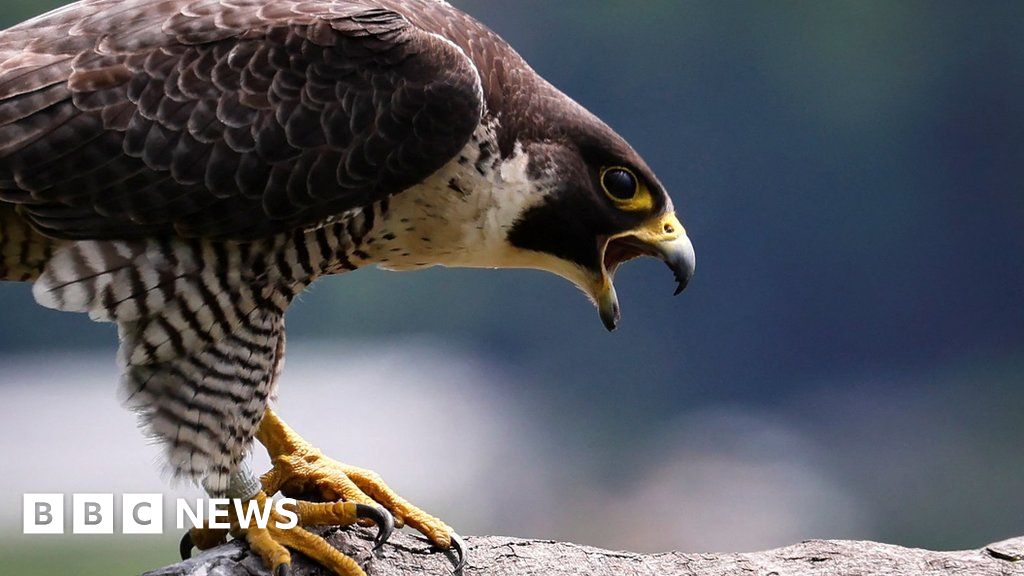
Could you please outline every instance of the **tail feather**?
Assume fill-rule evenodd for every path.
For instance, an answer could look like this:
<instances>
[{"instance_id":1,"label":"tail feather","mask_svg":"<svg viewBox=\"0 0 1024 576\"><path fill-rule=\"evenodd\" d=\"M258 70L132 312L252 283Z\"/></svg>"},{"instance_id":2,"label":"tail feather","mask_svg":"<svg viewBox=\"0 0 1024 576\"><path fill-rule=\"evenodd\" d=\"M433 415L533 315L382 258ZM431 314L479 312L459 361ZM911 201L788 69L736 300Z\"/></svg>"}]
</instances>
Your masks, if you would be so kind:
<instances>
[{"instance_id":1,"label":"tail feather","mask_svg":"<svg viewBox=\"0 0 1024 576\"><path fill-rule=\"evenodd\" d=\"M20 216L12 205L0 203L0 281L32 281L38 278L43 271L46 264L55 252L63 243L38 233Z\"/></svg>"}]
</instances>

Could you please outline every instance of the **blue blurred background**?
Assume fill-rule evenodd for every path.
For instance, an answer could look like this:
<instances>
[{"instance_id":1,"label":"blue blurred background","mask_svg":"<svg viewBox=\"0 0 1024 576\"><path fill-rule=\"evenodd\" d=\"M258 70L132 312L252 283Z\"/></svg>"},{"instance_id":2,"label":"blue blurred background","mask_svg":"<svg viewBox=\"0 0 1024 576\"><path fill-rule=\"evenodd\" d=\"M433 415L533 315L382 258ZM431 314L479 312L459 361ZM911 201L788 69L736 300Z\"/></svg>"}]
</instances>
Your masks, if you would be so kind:
<instances>
[{"instance_id":1,"label":"blue blurred background","mask_svg":"<svg viewBox=\"0 0 1024 576\"><path fill-rule=\"evenodd\" d=\"M1024 532L1024 98L1024 4L1017 2L758 2L466 0L455 3L498 31L544 76L603 118L636 146L670 190L698 251L698 275L685 295L673 300L671 275L656 261L629 264L616 281L625 314L619 331L609 336L586 301L562 280L535 272L440 270L403 274L363 271L318 283L289 314L289 366L280 390L283 414L335 456L380 470L398 488L464 531L555 538L636 550L753 550L811 537L872 539L933 548L970 548ZM0 375L0 388L14 400L0 405L1 448L18 453L3 510L5 527L20 533L20 494L43 484L70 493L67 477L133 478L121 487L148 486L174 496L188 491L163 484L153 463L156 456L115 401L114 329L34 306L27 285L0 285L0 364L17 368ZM0 15L3 27L61 4L57 1L5 0ZM388 431L345 417L352 402L376 403L395 418ZM23 573L52 562L43 543L17 536ZM152 551L129 569L173 561L174 549L149 539L131 546ZM77 456L72 465L39 468L46 451ZM46 426L46 442L25 440ZM56 407L94 405L95 413Z\"/></svg>"}]
</instances>

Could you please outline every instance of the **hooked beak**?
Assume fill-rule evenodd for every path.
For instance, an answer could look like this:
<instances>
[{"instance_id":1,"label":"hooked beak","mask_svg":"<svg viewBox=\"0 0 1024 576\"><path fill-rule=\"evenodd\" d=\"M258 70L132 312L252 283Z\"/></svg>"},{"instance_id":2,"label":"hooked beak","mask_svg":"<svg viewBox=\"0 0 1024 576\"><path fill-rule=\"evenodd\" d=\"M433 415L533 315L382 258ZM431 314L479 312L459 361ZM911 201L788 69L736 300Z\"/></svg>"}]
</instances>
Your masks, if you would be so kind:
<instances>
[{"instance_id":1,"label":"hooked beak","mask_svg":"<svg viewBox=\"0 0 1024 576\"><path fill-rule=\"evenodd\" d=\"M591 293L598 306L602 322L609 331L616 329L620 316L620 309L613 281L615 273L621 264L632 259L645 256L657 257L666 263L674 274L677 282L676 295L680 294L689 284L695 270L695 253L691 242L676 215L672 213L654 219L633 230L602 239L601 255L602 267L601 275Z\"/></svg>"}]
</instances>

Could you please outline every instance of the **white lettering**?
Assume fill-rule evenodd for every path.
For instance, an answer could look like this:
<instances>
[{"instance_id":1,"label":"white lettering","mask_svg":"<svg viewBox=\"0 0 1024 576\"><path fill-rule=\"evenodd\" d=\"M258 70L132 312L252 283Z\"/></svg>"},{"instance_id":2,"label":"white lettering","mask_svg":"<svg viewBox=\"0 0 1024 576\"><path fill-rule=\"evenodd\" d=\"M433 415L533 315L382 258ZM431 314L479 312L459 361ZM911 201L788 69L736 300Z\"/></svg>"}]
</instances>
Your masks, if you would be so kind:
<instances>
[{"instance_id":1,"label":"white lettering","mask_svg":"<svg viewBox=\"0 0 1024 576\"><path fill-rule=\"evenodd\" d=\"M222 498L216 498L208 500L208 527L215 529L230 529L230 523L226 520L229 515L229 511L227 507L230 505L230 500ZM220 522L220 518L226 519Z\"/></svg>"},{"instance_id":2,"label":"white lettering","mask_svg":"<svg viewBox=\"0 0 1024 576\"><path fill-rule=\"evenodd\" d=\"M295 499L287 498L283 498L275 501L274 506L276 511L279 515L288 519L287 523L277 522L276 525L277 529L288 530L294 528L298 525L298 515L292 510L296 504Z\"/></svg>"},{"instance_id":3,"label":"white lettering","mask_svg":"<svg viewBox=\"0 0 1024 576\"><path fill-rule=\"evenodd\" d=\"M188 529L195 527L201 527L204 522L204 509L203 502L200 498L195 501L195 509L191 508L185 499L178 499L176 509L176 526L178 530ZM188 527L185 523L185 516L188 516L191 523Z\"/></svg>"},{"instance_id":4,"label":"white lettering","mask_svg":"<svg viewBox=\"0 0 1024 576\"><path fill-rule=\"evenodd\" d=\"M266 529L269 521L271 508L269 505L265 505L261 508L258 501L254 499L246 501L243 505L242 499L234 499L234 503L235 511L240 527L245 528L252 528L252 518L255 518L256 526L261 529Z\"/></svg>"}]
</instances>

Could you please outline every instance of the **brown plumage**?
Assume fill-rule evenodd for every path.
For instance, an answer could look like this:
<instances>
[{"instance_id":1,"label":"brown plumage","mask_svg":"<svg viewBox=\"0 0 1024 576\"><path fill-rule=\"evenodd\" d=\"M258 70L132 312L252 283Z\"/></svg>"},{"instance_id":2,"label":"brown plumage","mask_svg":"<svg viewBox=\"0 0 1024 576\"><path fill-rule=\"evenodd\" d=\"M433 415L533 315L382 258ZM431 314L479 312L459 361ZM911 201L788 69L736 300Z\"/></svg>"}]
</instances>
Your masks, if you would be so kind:
<instances>
[{"instance_id":1,"label":"brown plumage","mask_svg":"<svg viewBox=\"0 0 1024 576\"><path fill-rule=\"evenodd\" d=\"M389 5L427 17L441 13L436 2L330 2L242 0L87 0L0 33L0 200L21 206L23 215L48 235L66 238L131 238L171 232L181 236L251 239L315 224L335 214L381 199L415 184L442 166L465 145L483 113L482 91L475 67L459 48L409 21L402 13L388 10Z\"/></svg>"},{"instance_id":2,"label":"brown plumage","mask_svg":"<svg viewBox=\"0 0 1024 576\"><path fill-rule=\"evenodd\" d=\"M170 471L222 493L247 451L273 392L284 353L284 313L294 297L319 277L371 265L410 270L434 265L542 268L572 280L598 304L604 324L613 329L620 315L611 276L623 261L646 254L662 258L674 269L681 290L693 272L693 252L664 188L641 158L613 130L538 76L502 39L470 17L439 0L83 0L0 32L0 280L31 281L37 302L118 324L124 395L152 433L167 444Z\"/></svg>"},{"instance_id":3,"label":"brown plumage","mask_svg":"<svg viewBox=\"0 0 1024 576\"><path fill-rule=\"evenodd\" d=\"M284 350L283 314L292 297L318 276L356 268L360 243L383 212L388 197L422 181L464 148L484 114L483 90L476 67L463 50L424 26L455 25L468 35L470 19L447 23L451 8L428 0L393 2L266 0L84 0L0 32L0 280L36 280L36 299L51 307L82 312L119 325L124 396L141 414L149 431L167 442L170 470L223 492L230 472L245 455L271 392Z\"/></svg>"},{"instance_id":4,"label":"brown plumage","mask_svg":"<svg viewBox=\"0 0 1024 576\"><path fill-rule=\"evenodd\" d=\"M369 518L387 526L388 515L369 504L376 502L445 549L459 541L448 526L406 503L369 472L329 462L267 410L285 357L284 315L293 298L319 277L376 265L400 271L435 266L538 268L574 281L597 305L606 328L615 329L620 313L612 279L621 262L640 256L659 256L674 270L680 291L693 273L694 252L664 188L637 153L612 129L539 77L506 43L477 21L439 0L84 0L0 32L0 280L32 281L35 301L50 308L79 312L118 326L123 396L151 434L164 443L170 473L204 484L208 492L258 500L258 484L241 465L257 433L276 461L266 491L294 495L318 488L322 498L362 503L363 509L329 505L333 515L308 515L310 523L343 523ZM249 540L278 575L287 572L290 545L346 576L363 575L357 564L301 530L278 533L249 529Z\"/></svg>"}]
</instances>

